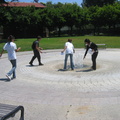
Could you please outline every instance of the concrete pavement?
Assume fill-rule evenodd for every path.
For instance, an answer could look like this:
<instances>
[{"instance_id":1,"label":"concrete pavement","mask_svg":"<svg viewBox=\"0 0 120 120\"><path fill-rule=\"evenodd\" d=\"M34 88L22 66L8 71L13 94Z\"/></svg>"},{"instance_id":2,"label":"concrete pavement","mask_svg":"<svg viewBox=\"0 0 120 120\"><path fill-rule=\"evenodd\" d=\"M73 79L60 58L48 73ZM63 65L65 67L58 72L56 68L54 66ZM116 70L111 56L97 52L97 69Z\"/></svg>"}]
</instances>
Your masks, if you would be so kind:
<instances>
[{"instance_id":1,"label":"concrete pavement","mask_svg":"<svg viewBox=\"0 0 120 120\"><path fill-rule=\"evenodd\" d=\"M91 63L91 57L89 53L84 61L82 59L84 53L84 49L76 49L76 53L74 55L75 64L77 64L76 69L73 71L70 70L66 71L62 71L63 66L64 62L64 55L60 55L60 50L44 50L42 56L41 54L43 66L38 66L37 60L35 60L34 65L36 65L32 67L28 64L32 56L32 51L26 52L21 52L17 53L17 64L18 62L17 71L17 79L9 81L6 80L5 74L11 69L11 65L7 58L7 54L3 54L2 58L0 60L0 103L10 104L17 105L23 105L25 109L25 120L120 120L120 113L119 115L120 107L120 67L119 63L120 59L120 49L112 49L100 50L97 60L97 71L90 71ZM17 115L16 118L12 118L13 120L17 120Z\"/></svg>"}]
</instances>

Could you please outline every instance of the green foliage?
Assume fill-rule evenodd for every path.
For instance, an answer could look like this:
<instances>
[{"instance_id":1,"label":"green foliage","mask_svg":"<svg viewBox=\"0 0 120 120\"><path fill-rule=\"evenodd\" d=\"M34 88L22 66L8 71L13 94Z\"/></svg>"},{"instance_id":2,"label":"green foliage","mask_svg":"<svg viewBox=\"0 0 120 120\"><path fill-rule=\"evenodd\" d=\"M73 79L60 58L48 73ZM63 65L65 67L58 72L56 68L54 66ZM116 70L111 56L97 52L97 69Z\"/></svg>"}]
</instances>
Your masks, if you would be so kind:
<instances>
[{"instance_id":1,"label":"green foliage","mask_svg":"<svg viewBox=\"0 0 120 120\"><path fill-rule=\"evenodd\" d=\"M96 5L101 7L105 5L112 4L113 4L118 0L83 0L83 6L89 7L93 6L97 6Z\"/></svg>"},{"instance_id":2,"label":"green foliage","mask_svg":"<svg viewBox=\"0 0 120 120\"><path fill-rule=\"evenodd\" d=\"M10 34L16 35L16 33L18 37L27 37L27 33L29 32L29 34L33 37L40 33L41 37L43 35L42 31L43 32L45 28L48 28L50 33L50 31L54 31L57 27L59 29L58 36L60 36L62 27L67 26L71 29L70 31L70 35L72 35L74 25L78 30L78 34L79 34L84 30L86 29L86 26L93 26L94 28L94 34L97 32L95 31L100 32L98 31L100 27L108 28L114 28L118 25L120 24L120 3L116 3L112 5L105 5L102 7L96 6L92 6L88 8L86 7L81 7L76 3L67 3L63 4L59 2L56 4L52 4L52 2L47 2L46 5L47 7L43 9L36 9L34 6L30 7L0 7L0 16L0 26L3 26L4 28L4 33L6 37Z\"/></svg>"}]
</instances>

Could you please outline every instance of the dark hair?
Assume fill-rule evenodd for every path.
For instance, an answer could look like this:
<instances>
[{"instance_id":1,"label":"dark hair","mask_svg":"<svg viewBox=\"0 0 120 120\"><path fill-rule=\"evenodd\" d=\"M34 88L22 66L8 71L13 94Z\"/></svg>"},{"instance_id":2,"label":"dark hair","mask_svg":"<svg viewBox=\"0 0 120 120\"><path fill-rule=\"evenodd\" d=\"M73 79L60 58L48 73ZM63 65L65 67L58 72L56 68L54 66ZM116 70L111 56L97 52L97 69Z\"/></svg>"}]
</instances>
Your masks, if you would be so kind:
<instances>
[{"instance_id":1,"label":"dark hair","mask_svg":"<svg viewBox=\"0 0 120 120\"><path fill-rule=\"evenodd\" d=\"M72 40L73 39L68 39L68 43L69 41L71 44Z\"/></svg>"},{"instance_id":2,"label":"dark hair","mask_svg":"<svg viewBox=\"0 0 120 120\"><path fill-rule=\"evenodd\" d=\"M90 43L90 40L89 39L85 39L84 42Z\"/></svg>"},{"instance_id":3,"label":"dark hair","mask_svg":"<svg viewBox=\"0 0 120 120\"><path fill-rule=\"evenodd\" d=\"M41 36L38 36L37 39L41 39Z\"/></svg>"},{"instance_id":4,"label":"dark hair","mask_svg":"<svg viewBox=\"0 0 120 120\"><path fill-rule=\"evenodd\" d=\"M8 41L9 43L12 42L13 39L15 39L15 37L11 35L8 37Z\"/></svg>"}]
</instances>

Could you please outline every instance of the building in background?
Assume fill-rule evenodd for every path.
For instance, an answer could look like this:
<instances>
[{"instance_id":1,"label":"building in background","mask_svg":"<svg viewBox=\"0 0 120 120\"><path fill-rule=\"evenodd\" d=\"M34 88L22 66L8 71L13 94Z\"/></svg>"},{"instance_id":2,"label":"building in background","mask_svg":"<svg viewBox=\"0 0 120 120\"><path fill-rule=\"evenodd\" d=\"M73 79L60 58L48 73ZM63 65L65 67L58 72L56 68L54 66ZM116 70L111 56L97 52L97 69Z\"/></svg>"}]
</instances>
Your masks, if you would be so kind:
<instances>
[{"instance_id":1,"label":"building in background","mask_svg":"<svg viewBox=\"0 0 120 120\"><path fill-rule=\"evenodd\" d=\"M9 7L26 7L31 6L29 7L33 6L37 8L43 8L47 7L40 3L33 3L19 2L6 2L8 3L4 3L0 5L1 6L2 6L6 7L4 6Z\"/></svg>"},{"instance_id":2,"label":"building in background","mask_svg":"<svg viewBox=\"0 0 120 120\"><path fill-rule=\"evenodd\" d=\"M13 24L14 29L11 29L9 26L5 25L4 21L4 17L2 21L1 19L0 30L0 39L2 39L4 35L4 39L5 38L10 34L15 34L15 36L20 37L20 36L23 37L28 37L26 36L30 37L28 36L32 37L36 36L32 34L36 34L35 33L37 34L36 30L37 32L38 30L34 28L31 28L33 29L29 28L26 30L25 24L24 26L22 25L20 25L24 27L23 28L19 28L15 26L17 25ZM8 12L10 8L17 7L35 7L37 9L44 9L46 6L41 3L34 3L20 2L3 2L5 3L0 3L0 7L7 7L8 8ZM22 14L18 14L19 16ZM29 30L31 29L31 31ZM40 29L39 31L41 31ZM11 26L11 23L10 24ZM33 32L34 30L34 33ZM30 35L27 35L28 34Z\"/></svg>"}]
</instances>

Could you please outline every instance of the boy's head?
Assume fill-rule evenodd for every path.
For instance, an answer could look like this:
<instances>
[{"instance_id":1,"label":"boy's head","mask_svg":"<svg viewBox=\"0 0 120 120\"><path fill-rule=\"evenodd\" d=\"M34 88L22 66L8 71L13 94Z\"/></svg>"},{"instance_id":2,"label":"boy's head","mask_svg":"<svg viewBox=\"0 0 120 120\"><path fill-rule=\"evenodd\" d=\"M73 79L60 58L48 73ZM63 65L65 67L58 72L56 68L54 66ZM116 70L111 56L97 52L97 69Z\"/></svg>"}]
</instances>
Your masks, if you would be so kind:
<instances>
[{"instance_id":1,"label":"boy's head","mask_svg":"<svg viewBox=\"0 0 120 120\"><path fill-rule=\"evenodd\" d=\"M90 40L88 39L86 39L84 40L85 44L89 45L90 44Z\"/></svg>"},{"instance_id":2,"label":"boy's head","mask_svg":"<svg viewBox=\"0 0 120 120\"><path fill-rule=\"evenodd\" d=\"M14 41L15 37L11 35L8 37L8 41L10 42Z\"/></svg>"},{"instance_id":3,"label":"boy's head","mask_svg":"<svg viewBox=\"0 0 120 120\"><path fill-rule=\"evenodd\" d=\"M68 42L72 43L72 39L68 39Z\"/></svg>"},{"instance_id":4,"label":"boy's head","mask_svg":"<svg viewBox=\"0 0 120 120\"><path fill-rule=\"evenodd\" d=\"M37 39L39 41L42 39L41 36L38 36Z\"/></svg>"}]
</instances>

